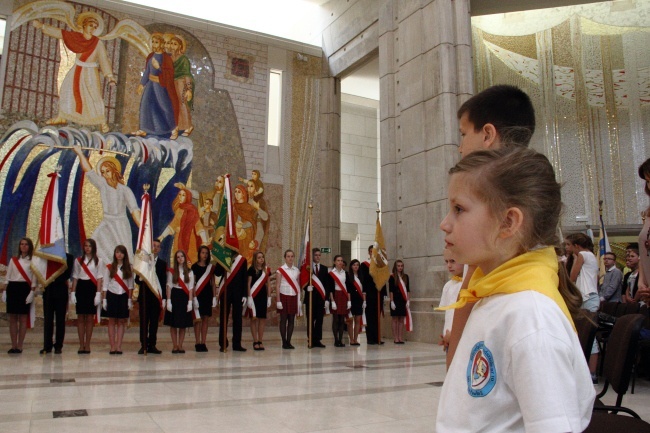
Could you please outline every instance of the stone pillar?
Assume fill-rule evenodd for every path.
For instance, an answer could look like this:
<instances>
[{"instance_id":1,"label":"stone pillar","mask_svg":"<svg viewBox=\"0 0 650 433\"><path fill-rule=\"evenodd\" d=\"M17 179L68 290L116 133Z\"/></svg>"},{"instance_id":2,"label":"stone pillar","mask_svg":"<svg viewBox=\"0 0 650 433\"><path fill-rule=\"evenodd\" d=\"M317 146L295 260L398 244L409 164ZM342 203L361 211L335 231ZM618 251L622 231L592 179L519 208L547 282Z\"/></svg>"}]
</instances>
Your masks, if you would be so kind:
<instances>
[{"instance_id":1,"label":"stone pillar","mask_svg":"<svg viewBox=\"0 0 650 433\"><path fill-rule=\"evenodd\" d=\"M381 7L379 17L381 169L382 187L382 224L391 260L401 258L410 277L411 303L415 327L412 339L429 342L437 341L444 318L442 313L433 313L433 307L438 305L441 289L448 278L442 257L443 237L438 225L447 211L447 171L459 159L458 148L459 135L456 114L458 108L472 93L471 35L470 28L469 0L387 0ZM390 335L389 323L385 323L384 335Z\"/></svg>"},{"instance_id":2,"label":"stone pillar","mask_svg":"<svg viewBox=\"0 0 650 433\"><path fill-rule=\"evenodd\" d=\"M314 196L319 202L314 204L314 209L317 213L314 217L314 246L325 246L332 247L332 254L338 254L340 243L340 169L341 159L340 155L341 141L341 113L340 80L327 74L327 63L326 58L323 62L324 73L320 86L320 104L319 147L316 158L316 165L320 167ZM325 263L330 263L333 256L324 254L321 260Z\"/></svg>"}]
</instances>

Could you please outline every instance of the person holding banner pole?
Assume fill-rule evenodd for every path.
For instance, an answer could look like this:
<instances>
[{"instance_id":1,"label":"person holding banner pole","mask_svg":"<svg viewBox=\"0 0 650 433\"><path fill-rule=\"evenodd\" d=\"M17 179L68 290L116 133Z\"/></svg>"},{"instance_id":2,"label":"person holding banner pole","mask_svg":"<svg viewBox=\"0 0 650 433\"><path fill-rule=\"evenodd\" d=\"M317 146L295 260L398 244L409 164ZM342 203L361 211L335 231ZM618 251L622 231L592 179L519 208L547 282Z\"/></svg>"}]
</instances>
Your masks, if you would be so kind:
<instances>
[{"instance_id":1,"label":"person holding banner pole","mask_svg":"<svg viewBox=\"0 0 650 433\"><path fill-rule=\"evenodd\" d=\"M286 250L284 254L285 264L278 269L276 279L276 292L279 297L276 303L276 307L280 316L280 321L279 325L282 341L282 349L296 349L291 343L296 314L302 316L300 299L299 280L300 270L294 266L295 253L291 250Z\"/></svg>"},{"instance_id":2,"label":"person holding banner pole","mask_svg":"<svg viewBox=\"0 0 650 433\"><path fill-rule=\"evenodd\" d=\"M350 295L348 292L348 283L347 275L344 269L344 261L341 255L334 256L334 269L329 273L332 283L332 288L330 294L330 303L332 311L332 329L335 341L335 347L346 347L342 340L345 326L345 322L351 307Z\"/></svg>"},{"instance_id":3,"label":"person holding banner pole","mask_svg":"<svg viewBox=\"0 0 650 433\"><path fill-rule=\"evenodd\" d=\"M178 250L174 255L174 259L173 268L168 270L166 287L167 295L166 311L164 319L164 324L170 326L170 330L173 346L172 354L184 354L183 344L185 336L186 328L192 327L192 317L191 313L193 306L194 275L188 266L186 254L183 250Z\"/></svg>"},{"instance_id":4,"label":"person holding banner pole","mask_svg":"<svg viewBox=\"0 0 650 433\"><path fill-rule=\"evenodd\" d=\"M166 311L166 296L167 264L159 255L161 247L161 243L158 239L153 239L151 244L156 277L161 289L161 300L151 291L146 282L137 277L135 282L141 286L138 295L138 303L140 323L140 339L141 347L137 354L161 354L162 352L157 347L157 334L161 313Z\"/></svg>"},{"instance_id":5,"label":"person holding banner pole","mask_svg":"<svg viewBox=\"0 0 650 433\"><path fill-rule=\"evenodd\" d=\"M391 315L392 319L392 328L395 344L404 344L404 334L405 322L409 312L409 293L410 291L408 275L404 273L404 263L400 260L396 260L393 266L393 270L389 280Z\"/></svg>"},{"instance_id":6,"label":"person holding banner pole","mask_svg":"<svg viewBox=\"0 0 650 433\"><path fill-rule=\"evenodd\" d=\"M194 292L193 304L194 308L194 329L196 342L195 347L195 352L208 352L206 344L209 320L212 315L212 309L216 308L217 300L214 289L214 267L210 262L210 249L204 245L200 245L198 252L198 262L193 264L191 269L196 281Z\"/></svg>"},{"instance_id":7,"label":"person holding banner pole","mask_svg":"<svg viewBox=\"0 0 650 433\"><path fill-rule=\"evenodd\" d=\"M247 262L245 257L240 254L236 254L233 258L230 271L226 271L222 266L218 266L215 271L215 276L222 277L218 291L218 295L220 306L220 326L219 343L221 352L225 352L228 346L227 331L228 319L232 309L233 351L244 352L248 350L241 345L243 318L243 310L247 305L248 300L247 291Z\"/></svg>"},{"instance_id":8,"label":"person holding banner pole","mask_svg":"<svg viewBox=\"0 0 650 433\"><path fill-rule=\"evenodd\" d=\"M324 316L329 305L329 292L331 285L331 279L327 267L320 264L321 252L320 248L312 248L312 258L313 262L312 267L311 286L306 286L304 302L306 305L312 298L312 304L311 313L306 309L307 324L311 323L312 335L311 347L325 348L326 346L321 342L322 338L322 329ZM308 338L310 331L310 326L307 326Z\"/></svg>"},{"instance_id":9,"label":"person holding banner pole","mask_svg":"<svg viewBox=\"0 0 650 433\"><path fill-rule=\"evenodd\" d=\"M122 245L117 245L114 250L112 263L106 267L104 277L105 283L102 289L103 295L102 306L105 312L104 314L108 319L108 332L110 347L109 355L122 355L122 342L126 327L126 323L133 305L132 297L134 286L134 273L132 269L126 247Z\"/></svg>"},{"instance_id":10,"label":"person holding banner pole","mask_svg":"<svg viewBox=\"0 0 650 433\"><path fill-rule=\"evenodd\" d=\"M36 280L31 269L31 262L34 249L32 240L28 238L22 238L19 243L18 255L11 258L7 267L6 277L7 285L6 289L2 294L2 301L6 302L7 306L6 310L9 318L9 327L11 342L11 349L7 352L10 354L18 354L22 353L23 345L27 329L30 310L34 297L34 289L36 284Z\"/></svg>"},{"instance_id":11,"label":"person holding banner pole","mask_svg":"<svg viewBox=\"0 0 650 433\"><path fill-rule=\"evenodd\" d=\"M348 279L349 279L351 288L350 292L352 321L348 324L348 330L351 346L359 346L358 337L362 328L366 321L365 319L366 297L365 290L359 273L360 263L358 259L353 259L349 267Z\"/></svg>"},{"instance_id":12,"label":"person holding banner pole","mask_svg":"<svg viewBox=\"0 0 650 433\"><path fill-rule=\"evenodd\" d=\"M79 347L78 354L90 354L90 341L92 337L95 321L99 322L101 318L101 297L105 264L98 256L96 242L89 237L84 243L84 255L74 261L72 277L72 287L69 302L75 306L77 317L77 327L79 339Z\"/></svg>"},{"instance_id":13,"label":"person holding banner pole","mask_svg":"<svg viewBox=\"0 0 650 433\"><path fill-rule=\"evenodd\" d=\"M61 354L65 333L65 327L67 307L69 295L70 280L74 263L74 257L70 254L66 254L67 268L45 288L43 293L44 331L44 344L39 353L44 354L50 353L54 347L55 354ZM53 324L56 320L56 335L54 331L55 325Z\"/></svg>"},{"instance_id":14,"label":"person holding banner pole","mask_svg":"<svg viewBox=\"0 0 650 433\"><path fill-rule=\"evenodd\" d=\"M270 272L270 268L266 265L264 253L257 251L253 257L253 265L249 268L247 273L248 283L248 312L251 318L250 326L253 339L253 349L257 351L265 350L263 343L264 329L267 316L267 310L271 304L271 299L268 287Z\"/></svg>"}]
</instances>

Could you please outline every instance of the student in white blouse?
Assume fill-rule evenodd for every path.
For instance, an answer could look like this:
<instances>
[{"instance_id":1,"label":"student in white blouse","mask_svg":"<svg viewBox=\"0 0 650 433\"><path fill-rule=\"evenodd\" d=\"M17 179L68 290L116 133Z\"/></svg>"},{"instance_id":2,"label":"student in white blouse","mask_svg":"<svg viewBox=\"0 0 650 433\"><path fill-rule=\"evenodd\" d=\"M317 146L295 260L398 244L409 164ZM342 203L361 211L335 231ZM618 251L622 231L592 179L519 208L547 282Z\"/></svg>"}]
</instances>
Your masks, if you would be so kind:
<instances>
[{"instance_id":1,"label":"student in white blouse","mask_svg":"<svg viewBox=\"0 0 650 433\"><path fill-rule=\"evenodd\" d=\"M170 330L173 346L172 354L181 354L185 353L183 345L186 329L193 326L191 313L193 305L194 288L195 282L193 273L190 269L187 262L187 257L184 251L180 250L175 253L174 257L173 270L170 269L167 274L167 284L166 289L167 293L166 314L165 312L164 324L170 326Z\"/></svg>"},{"instance_id":2,"label":"student in white blouse","mask_svg":"<svg viewBox=\"0 0 650 433\"><path fill-rule=\"evenodd\" d=\"M131 298L134 285L134 276L126 247L122 245L118 245L114 251L112 264L107 266L105 271L104 278L103 293L104 295L102 304L105 311L104 316L109 318L108 331L111 355L119 355L123 354L121 346L129 313L133 306L133 303Z\"/></svg>"},{"instance_id":3,"label":"student in white blouse","mask_svg":"<svg viewBox=\"0 0 650 433\"><path fill-rule=\"evenodd\" d=\"M33 275L30 267L34 247L30 238L22 238L19 243L18 255L10 259L7 269L6 277L7 285L6 289L2 294L2 300L7 303L7 312L9 320L9 327L11 342L11 349L7 352L10 354L17 354L22 353L23 344L26 333L28 316L34 297L34 289L36 284L36 280Z\"/></svg>"}]
</instances>

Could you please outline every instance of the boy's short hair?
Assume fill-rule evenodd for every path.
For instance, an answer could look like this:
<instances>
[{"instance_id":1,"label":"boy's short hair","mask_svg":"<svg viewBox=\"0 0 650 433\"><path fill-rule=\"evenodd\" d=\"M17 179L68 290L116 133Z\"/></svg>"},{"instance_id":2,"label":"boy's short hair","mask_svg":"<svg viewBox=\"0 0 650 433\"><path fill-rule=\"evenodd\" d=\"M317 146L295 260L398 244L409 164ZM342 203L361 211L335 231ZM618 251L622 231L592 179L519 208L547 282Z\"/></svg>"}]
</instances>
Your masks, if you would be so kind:
<instances>
[{"instance_id":1,"label":"boy's short hair","mask_svg":"<svg viewBox=\"0 0 650 433\"><path fill-rule=\"evenodd\" d=\"M535 129L535 115L531 100L528 95L516 86L508 85L497 85L488 88L470 98L459 108L457 115L459 119L466 113L468 121L473 124L475 131L479 130L488 123L494 125L503 146L513 145L528 146Z\"/></svg>"},{"instance_id":2,"label":"boy's short hair","mask_svg":"<svg viewBox=\"0 0 650 433\"><path fill-rule=\"evenodd\" d=\"M635 252L638 256L639 254L639 244L635 242L631 243L629 243L626 248L626 250L630 251L630 250Z\"/></svg>"}]
</instances>

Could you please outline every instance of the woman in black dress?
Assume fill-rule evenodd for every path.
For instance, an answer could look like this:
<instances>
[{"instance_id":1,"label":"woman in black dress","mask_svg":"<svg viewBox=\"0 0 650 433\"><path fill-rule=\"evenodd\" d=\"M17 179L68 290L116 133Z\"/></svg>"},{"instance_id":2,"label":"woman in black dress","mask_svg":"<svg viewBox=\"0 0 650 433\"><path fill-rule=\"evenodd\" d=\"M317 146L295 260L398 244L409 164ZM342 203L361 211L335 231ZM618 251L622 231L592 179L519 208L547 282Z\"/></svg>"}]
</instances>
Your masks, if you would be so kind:
<instances>
[{"instance_id":1,"label":"woman in black dress","mask_svg":"<svg viewBox=\"0 0 650 433\"><path fill-rule=\"evenodd\" d=\"M253 264L249 268L247 273L248 301L248 312L251 318L250 327L254 343L253 347L255 351L265 350L263 343L264 328L267 316L267 308L270 307L271 301L268 288L270 269L266 265L264 253L257 251L253 257Z\"/></svg>"},{"instance_id":2,"label":"woman in black dress","mask_svg":"<svg viewBox=\"0 0 650 433\"><path fill-rule=\"evenodd\" d=\"M96 242L89 238L83 243L84 255L78 258L74 261L72 278L73 279L70 300L75 306L77 317L77 327L80 344L78 354L90 354L90 342L93 332L95 319L98 312L97 309L101 302L101 297L104 271L106 267L104 263L97 255L97 249Z\"/></svg>"},{"instance_id":3,"label":"woman in black dress","mask_svg":"<svg viewBox=\"0 0 650 433\"><path fill-rule=\"evenodd\" d=\"M17 354L22 353L24 339L26 334L28 317L34 297L34 288L37 283L30 267L34 247L30 238L22 238L19 243L18 255L10 259L7 269L6 276L7 286L2 295L2 300L7 303L7 307L6 311L9 319L9 327L11 342L11 349L7 352L10 354Z\"/></svg>"},{"instance_id":4,"label":"woman in black dress","mask_svg":"<svg viewBox=\"0 0 650 433\"><path fill-rule=\"evenodd\" d=\"M102 302L104 310L104 316L108 318L108 332L110 347L110 355L122 355L122 350L121 346L129 313L133 306L132 296L134 285L134 275L130 263L126 247L122 245L118 245L114 251L112 264L107 267L104 276L105 283L102 290L104 297Z\"/></svg>"},{"instance_id":5,"label":"woman in black dress","mask_svg":"<svg viewBox=\"0 0 650 433\"><path fill-rule=\"evenodd\" d=\"M408 275L404 273L404 263L400 260L396 260L394 264L392 273L389 280L391 315L392 319L392 328L395 344L404 344L404 323L409 305L409 292L410 292Z\"/></svg>"},{"instance_id":6,"label":"woman in black dress","mask_svg":"<svg viewBox=\"0 0 650 433\"><path fill-rule=\"evenodd\" d=\"M351 261L348 276L350 297L351 299L351 309L352 319L348 325L348 330L351 346L359 346L358 337L363 325L363 316L366 304L365 297L365 293L359 273L360 264L359 260L355 259Z\"/></svg>"},{"instance_id":7,"label":"woman in black dress","mask_svg":"<svg viewBox=\"0 0 650 433\"><path fill-rule=\"evenodd\" d=\"M194 275L188 266L185 252L180 250L175 253L174 258L173 269L167 271L167 300L164 324L170 326L170 330L173 346L172 354L181 354L185 353L183 346L186 328L192 327L192 317L191 313L193 302Z\"/></svg>"},{"instance_id":8,"label":"woman in black dress","mask_svg":"<svg viewBox=\"0 0 650 433\"><path fill-rule=\"evenodd\" d=\"M214 267L210 262L210 250L207 246L203 245L199 247L198 258L198 262L194 263L191 268L193 274L196 282L194 292L193 302L195 319L194 324L194 329L196 342L195 347L196 352L208 352L206 344L209 320L212 315L212 309L216 307L216 296L214 290Z\"/></svg>"}]
</instances>

